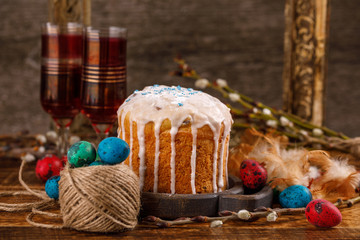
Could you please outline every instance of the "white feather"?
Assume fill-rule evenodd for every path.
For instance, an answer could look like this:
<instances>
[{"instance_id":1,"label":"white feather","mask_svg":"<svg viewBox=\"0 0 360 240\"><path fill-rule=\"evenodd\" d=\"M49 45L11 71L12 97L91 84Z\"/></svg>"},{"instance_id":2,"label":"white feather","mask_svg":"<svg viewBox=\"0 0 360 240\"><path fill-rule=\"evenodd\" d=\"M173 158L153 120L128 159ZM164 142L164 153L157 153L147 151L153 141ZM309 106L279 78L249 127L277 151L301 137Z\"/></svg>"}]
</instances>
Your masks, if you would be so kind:
<instances>
[{"instance_id":1,"label":"white feather","mask_svg":"<svg viewBox=\"0 0 360 240\"><path fill-rule=\"evenodd\" d=\"M320 177L321 173L320 175L320 171L317 167L313 166L310 166L309 171L306 175L309 179L318 179L316 178Z\"/></svg>"}]
</instances>

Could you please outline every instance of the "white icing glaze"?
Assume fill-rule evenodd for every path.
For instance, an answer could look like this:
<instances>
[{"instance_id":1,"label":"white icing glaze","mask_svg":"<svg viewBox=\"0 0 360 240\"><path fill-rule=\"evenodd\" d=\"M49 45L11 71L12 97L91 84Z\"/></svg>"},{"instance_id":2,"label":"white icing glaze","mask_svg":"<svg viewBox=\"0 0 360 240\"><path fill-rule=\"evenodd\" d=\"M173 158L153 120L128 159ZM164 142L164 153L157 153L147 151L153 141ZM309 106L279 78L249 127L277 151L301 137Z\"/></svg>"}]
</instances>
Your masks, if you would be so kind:
<instances>
[{"instance_id":1,"label":"white icing glaze","mask_svg":"<svg viewBox=\"0 0 360 240\"><path fill-rule=\"evenodd\" d=\"M121 114L121 126L122 138L125 142L125 123L124 125L125 118L125 114Z\"/></svg>"},{"instance_id":2,"label":"white icing glaze","mask_svg":"<svg viewBox=\"0 0 360 240\"><path fill-rule=\"evenodd\" d=\"M155 134L155 151L154 168L154 181L153 192L156 193L157 193L158 189L158 174L159 158L160 150L159 152L160 144L160 129L161 123L156 122L154 126Z\"/></svg>"},{"instance_id":3,"label":"white icing glaze","mask_svg":"<svg viewBox=\"0 0 360 240\"><path fill-rule=\"evenodd\" d=\"M133 124L131 118L129 118L129 122L130 134L130 141L129 148L132 149L133 145ZM130 151L129 158L129 166L131 170L133 169L132 162L132 151Z\"/></svg>"},{"instance_id":4,"label":"white icing glaze","mask_svg":"<svg viewBox=\"0 0 360 240\"><path fill-rule=\"evenodd\" d=\"M221 144L220 158L220 162L218 172L219 172L218 177L218 182L219 192L224 187L223 172L223 166L224 156L224 152L226 144L226 136L228 136L224 133L223 132L222 142L221 140L222 146Z\"/></svg>"},{"instance_id":5,"label":"white icing glaze","mask_svg":"<svg viewBox=\"0 0 360 240\"><path fill-rule=\"evenodd\" d=\"M170 187L172 195L173 194L175 193L175 182L176 178L175 173L175 157L176 153L175 146L175 140L176 134L178 129L176 127L172 126L170 131L171 137L171 155L170 159L171 177L171 182Z\"/></svg>"},{"instance_id":6,"label":"white icing glaze","mask_svg":"<svg viewBox=\"0 0 360 240\"><path fill-rule=\"evenodd\" d=\"M197 137L197 128L194 128L192 125L191 129L192 135L193 136L192 145L191 163L191 182L192 194L195 194L196 192L195 180L196 162L196 155Z\"/></svg>"},{"instance_id":7,"label":"white icing glaze","mask_svg":"<svg viewBox=\"0 0 360 240\"><path fill-rule=\"evenodd\" d=\"M227 189L229 185L228 184L228 170L227 165L228 167L228 161L229 151L227 148L226 152L226 156L225 161L226 159L225 167L226 165L225 172L225 179L227 180L226 183L227 184L226 187ZM230 132L227 136L227 138L231 139L230 138Z\"/></svg>"},{"instance_id":8,"label":"white icing glaze","mask_svg":"<svg viewBox=\"0 0 360 240\"><path fill-rule=\"evenodd\" d=\"M214 134L214 145L213 162L213 191L215 194L218 190L217 179L217 169L218 151L218 147L220 131L220 127L216 128L215 129L212 125L211 128Z\"/></svg>"},{"instance_id":9,"label":"white icing glaze","mask_svg":"<svg viewBox=\"0 0 360 240\"><path fill-rule=\"evenodd\" d=\"M145 163L145 138L144 134L145 124L138 124L137 127L137 133L139 144L139 153L138 155L140 160L139 163L139 173L140 185L140 189L144 189L143 188L145 177L145 172L146 168Z\"/></svg>"},{"instance_id":10,"label":"white icing glaze","mask_svg":"<svg viewBox=\"0 0 360 240\"><path fill-rule=\"evenodd\" d=\"M156 140L155 147L154 178L154 184L153 191L158 192L159 139L160 125L165 119L169 119L171 123L171 154L170 158L171 174L171 193L175 193L175 158L176 154L175 147L175 137L179 128L186 118L190 120L193 136L193 145L191 157L191 183L192 193L196 193L195 185L196 165L196 141L197 129L207 125L212 129L214 136L213 171L213 184L214 192L217 192L218 187L223 186L223 169L222 165L224 158L224 154L218 155L218 149L221 124L224 124L224 137L229 135L232 122L230 111L226 106L217 99L203 92L194 90L190 88L171 87L155 85L146 87L141 91L136 91L126 99L119 109L117 114L122 115L120 120L121 124L123 139L125 135L124 120L127 113L130 112L131 119L137 123L139 148L139 156L140 164L139 169L140 185L142 190L144 185L145 173L146 168L145 163L145 142L144 131L145 125L149 122L154 122L155 128L155 136ZM217 160L220 156L219 167L219 179L216 180ZM221 151L223 154L225 140L222 141ZM132 134L131 132L130 147L132 150ZM227 167L225 173L227 180ZM132 123L129 130L132 131Z\"/></svg>"}]
</instances>

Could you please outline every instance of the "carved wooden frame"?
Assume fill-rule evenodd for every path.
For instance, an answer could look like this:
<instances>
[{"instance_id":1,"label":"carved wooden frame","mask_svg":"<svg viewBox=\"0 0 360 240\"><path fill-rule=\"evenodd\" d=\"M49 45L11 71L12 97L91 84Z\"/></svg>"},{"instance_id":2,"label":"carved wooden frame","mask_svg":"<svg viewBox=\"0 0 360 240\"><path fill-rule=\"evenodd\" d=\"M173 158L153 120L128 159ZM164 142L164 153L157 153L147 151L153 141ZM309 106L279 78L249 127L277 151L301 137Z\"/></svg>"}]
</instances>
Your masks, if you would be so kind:
<instances>
[{"instance_id":1,"label":"carved wooden frame","mask_svg":"<svg viewBox=\"0 0 360 240\"><path fill-rule=\"evenodd\" d=\"M48 19L50 22L54 22L58 24L64 24L68 22L82 22L85 26L89 26L91 22L91 0L48 0Z\"/></svg>"},{"instance_id":2,"label":"carved wooden frame","mask_svg":"<svg viewBox=\"0 0 360 240\"><path fill-rule=\"evenodd\" d=\"M324 120L325 92L327 65L327 47L329 27L329 0L286 0L285 11L284 61L283 84L283 101L284 110L297 115L318 125L322 125Z\"/></svg>"}]
</instances>

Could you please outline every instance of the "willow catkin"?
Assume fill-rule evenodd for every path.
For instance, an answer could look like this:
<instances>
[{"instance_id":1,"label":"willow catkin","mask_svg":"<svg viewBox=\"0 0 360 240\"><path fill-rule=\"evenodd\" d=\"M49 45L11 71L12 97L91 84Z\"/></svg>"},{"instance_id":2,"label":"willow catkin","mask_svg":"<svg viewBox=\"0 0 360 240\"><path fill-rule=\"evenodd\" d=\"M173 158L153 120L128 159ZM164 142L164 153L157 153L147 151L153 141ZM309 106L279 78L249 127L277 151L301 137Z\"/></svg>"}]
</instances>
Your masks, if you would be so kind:
<instances>
[{"instance_id":1,"label":"willow catkin","mask_svg":"<svg viewBox=\"0 0 360 240\"><path fill-rule=\"evenodd\" d=\"M59 196L60 208L63 220L63 226L82 231L99 232L115 232L133 229L137 223L137 217L140 207L140 197L139 180L135 173L126 165L122 164L111 166L99 166L76 168L67 168L61 171L61 179L59 182Z\"/></svg>"}]
</instances>

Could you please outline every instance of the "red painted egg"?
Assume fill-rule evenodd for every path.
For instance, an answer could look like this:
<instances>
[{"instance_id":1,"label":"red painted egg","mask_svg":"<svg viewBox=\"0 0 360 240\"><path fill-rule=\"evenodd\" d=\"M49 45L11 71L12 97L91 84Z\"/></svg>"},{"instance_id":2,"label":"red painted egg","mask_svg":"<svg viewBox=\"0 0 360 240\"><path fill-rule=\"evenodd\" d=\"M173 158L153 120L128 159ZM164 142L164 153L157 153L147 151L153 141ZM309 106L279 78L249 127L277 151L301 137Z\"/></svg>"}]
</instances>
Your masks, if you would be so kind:
<instances>
[{"instance_id":1,"label":"red painted egg","mask_svg":"<svg viewBox=\"0 0 360 240\"><path fill-rule=\"evenodd\" d=\"M337 225L341 222L342 218L342 217L341 213L337 207L330 202L326 200L322 199L318 199L311 201L306 207L306 209L305 214L308 221L312 224L318 227L322 227L327 228L333 227Z\"/></svg>"},{"instance_id":2,"label":"red painted egg","mask_svg":"<svg viewBox=\"0 0 360 240\"><path fill-rule=\"evenodd\" d=\"M267 178L267 172L265 168L260 165L257 161L251 159L247 159L242 162L242 163L240 167L240 177L245 187L246 187L253 190L261 188L266 184Z\"/></svg>"},{"instance_id":3,"label":"red painted egg","mask_svg":"<svg viewBox=\"0 0 360 240\"><path fill-rule=\"evenodd\" d=\"M67 155L63 155L61 159L61 160L63 164L64 167L67 163L68 161Z\"/></svg>"},{"instance_id":4,"label":"red painted egg","mask_svg":"<svg viewBox=\"0 0 360 240\"><path fill-rule=\"evenodd\" d=\"M59 175L60 171L63 167L64 166L62 161L56 156L51 154L49 154L37 162L36 167L36 174L38 178L44 182L48 180L50 177Z\"/></svg>"}]
</instances>

